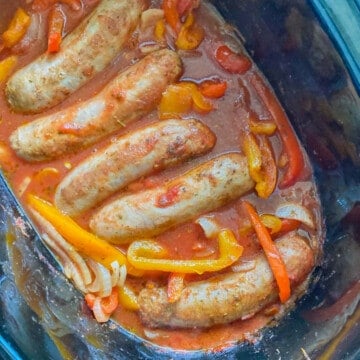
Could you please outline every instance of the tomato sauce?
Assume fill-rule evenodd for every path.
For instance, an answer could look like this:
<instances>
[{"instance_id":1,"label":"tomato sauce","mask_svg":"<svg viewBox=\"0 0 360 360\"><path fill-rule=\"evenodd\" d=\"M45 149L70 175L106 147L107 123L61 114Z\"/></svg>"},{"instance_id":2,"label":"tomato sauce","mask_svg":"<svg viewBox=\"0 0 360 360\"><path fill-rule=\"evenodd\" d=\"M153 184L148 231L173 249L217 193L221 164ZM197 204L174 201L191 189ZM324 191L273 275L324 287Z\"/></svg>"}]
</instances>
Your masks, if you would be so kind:
<instances>
[{"instance_id":1,"label":"tomato sauce","mask_svg":"<svg viewBox=\"0 0 360 360\"><path fill-rule=\"evenodd\" d=\"M122 193L132 192L158 185L176 176L217 155L233 151L242 152L244 134L249 131L249 117L262 121L271 120L271 116L249 81L252 72L258 71L254 64L243 74L234 74L221 67L214 57L215 49L226 43L240 50L241 46L228 25L222 23L210 7L201 5L195 12L198 25L204 29L205 38L196 50L179 52L183 62L184 71L181 80L200 83L211 78L227 82L226 96L210 100L215 109L205 114L194 110L184 114L183 118L196 118L207 124L216 135L216 144L211 152L175 167L139 180L129 185ZM155 109L140 120L130 124L108 138L81 152L64 156L57 160L38 163L29 163L17 157L10 147L9 136L18 127L42 116L56 112L73 104L80 103L98 93L117 73L137 59L144 56L140 50L157 43L152 34L137 30L129 40L121 54L102 72L96 76L86 85L68 97L65 101L51 109L38 115L25 115L12 112L4 96L5 83L0 84L0 156L1 170L26 209L26 194L33 193L53 203L55 188L64 176L87 156L110 143L114 138L159 120ZM272 319L268 308L249 319L243 319L227 325L218 326L208 329L179 330L159 329L153 330L144 328L137 313L118 307L113 318L126 328L142 337L160 345L181 349L201 349L215 348L227 343L256 339L252 336ZM267 201L259 199L253 191L242 198L250 200L256 206L259 213L274 213L274 209L284 200L296 202L312 208L313 215L316 220L316 230L310 230L310 237L316 253L321 229L320 210L309 164L307 160L298 184L283 190L277 188ZM169 255L175 259L187 259L218 258L218 239L207 239L200 225L193 223L186 223L157 236L156 240L168 249ZM211 213L221 227L231 229L239 242L244 248L242 259L250 261L260 252L260 246L255 236L243 236L242 230L250 225L244 213L239 199ZM37 34L41 34L41 38L35 38L30 35L12 50L0 53L0 60L12 52L19 55L17 70L46 50L46 27L47 11L32 15L32 20L37 22ZM97 2L93 0L83 0L83 9L79 12L69 9L65 4L62 7L67 19L65 33L69 32L93 9ZM134 289L139 289L150 280L166 286L167 275L154 273L143 279L129 279ZM20 5L31 14L31 4L26 5L24 1L6 3L0 19L0 24L7 23L16 7ZM269 138L277 162L281 160L282 142L277 132ZM164 208L176 200L177 192L176 188L165 194L159 201L159 206ZM82 226L87 229L92 210L74 219ZM189 275L185 281L194 281L207 278L208 275ZM167 38L169 47L174 47L174 41L168 33ZM104 205L120 195L118 193L105 200ZM152 1L151 7L160 7L160 1ZM285 169L280 167L278 178L282 178Z\"/></svg>"}]
</instances>

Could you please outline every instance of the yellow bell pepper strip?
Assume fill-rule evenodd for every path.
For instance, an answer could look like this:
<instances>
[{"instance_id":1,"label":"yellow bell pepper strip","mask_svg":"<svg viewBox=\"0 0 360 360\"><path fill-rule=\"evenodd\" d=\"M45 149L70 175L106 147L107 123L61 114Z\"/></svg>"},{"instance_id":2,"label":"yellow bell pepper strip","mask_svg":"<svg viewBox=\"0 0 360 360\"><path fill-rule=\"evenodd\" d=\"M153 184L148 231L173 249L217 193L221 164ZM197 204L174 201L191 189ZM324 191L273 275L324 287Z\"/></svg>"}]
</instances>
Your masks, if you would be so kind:
<instances>
[{"instance_id":1,"label":"yellow bell pepper strip","mask_svg":"<svg viewBox=\"0 0 360 360\"><path fill-rule=\"evenodd\" d=\"M123 285L125 286L119 288L119 304L123 306L124 308L128 310L135 311L139 310L140 307L136 296L132 289L126 285Z\"/></svg>"},{"instance_id":2,"label":"yellow bell pepper strip","mask_svg":"<svg viewBox=\"0 0 360 360\"><path fill-rule=\"evenodd\" d=\"M204 30L200 26L195 23L195 17L191 12L187 17L184 24L181 27L177 38L175 44L178 49L185 50L192 50L197 48L201 43L204 38Z\"/></svg>"},{"instance_id":3,"label":"yellow bell pepper strip","mask_svg":"<svg viewBox=\"0 0 360 360\"><path fill-rule=\"evenodd\" d=\"M180 27L180 17L177 8L177 4L178 0L164 0L163 3L162 7L164 11L164 16L166 21L170 26L176 33L179 31Z\"/></svg>"},{"instance_id":4,"label":"yellow bell pepper strip","mask_svg":"<svg viewBox=\"0 0 360 360\"><path fill-rule=\"evenodd\" d=\"M285 188L294 184L299 178L304 167L304 157L300 145L292 128L286 116L284 111L275 96L266 85L260 75L252 73L250 77L250 82L253 87L268 110L277 126L283 145L285 153L288 159L287 168L284 175L279 184L279 188Z\"/></svg>"},{"instance_id":5,"label":"yellow bell pepper strip","mask_svg":"<svg viewBox=\"0 0 360 360\"><path fill-rule=\"evenodd\" d=\"M257 183L262 181L261 170L262 163L261 152L260 148L258 144L254 135L250 133L244 137L243 150L247 158L248 165L251 178Z\"/></svg>"},{"instance_id":6,"label":"yellow bell pepper strip","mask_svg":"<svg viewBox=\"0 0 360 360\"><path fill-rule=\"evenodd\" d=\"M277 168L271 145L267 137L259 136L260 144L261 160L262 164L261 169L261 180L256 184L255 188L259 197L266 199L272 194L276 186L277 178Z\"/></svg>"},{"instance_id":7,"label":"yellow bell pepper strip","mask_svg":"<svg viewBox=\"0 0 360 360\"><path fill-rule=\"evenodd\" d=\"M154 32L155 38L159 41L160 41L164 40L165 36L165 24L164 19L161 19L157 21L155 25Z\"/></svg>"},{"instance_id":8,"label":"yellow bell pepper strip","mask_svg":"<svg viewBox=\"0 0 360 360\"><path fill-rule=\"evenodd\" d=\"M254 228L261 246L263 249L270 266L279 289L279 296L282 303L286 302L289 298L291 293L289 277L284 263L279 252L268 231L265 226L262 222L258 214L253 205L244 200L243 205L252 224Z\"/></svg>"},{"instance_id":9,"label":"yellow bell pepper strip","mask_svg":"<svg viewBox=\"0 0 360 360\"><path fill-rule=\"evenodd\" d=\"M179 118L181 117L181 115L190 111L194 108L197 112L205 113L210 111L213 109L213 105L208 101L204 97L198 88L197 84L190 82L179 82L179 83L168 86L161 99L158 110L159 116L160 119Z\"/></svg>"},{"instance_id":10,"label":"yellow bell pepper strip","mask_svg":"<svg viewBox=\"0 0 360 360\"><path fill-rule=\"evenodd\" d=\"M47 51L50 53L57 53L60 49L60 45L62 41L62 34L65 21L64 15L61 9L57 4L51 10L49 16L48 39L48 46Z\"/></svg>"},{"instance_id":11,"label":"yellow bell pepper strip","mask_svg":"<svg viewBox=\"0 0 360 360\"><path fill-rule=\"evenodd\" d=\"M136 241L131 244L128 249L127 255L129 263L135 268L141 270L161 271L166 272L185 273L193 273L202 274L205 272L213 272L221 270L233 264L242 255L243 247L239 245L232 231L228 230L223 230L218 234L219 242L219 249L220 255L218 259L185 260L167 259L167 251L162 246L155 241L151 240L146 240Z\"/></svg>"},{"instance_id":12,"label":"yellow bell pepper strip","mask_svg":"<svg viewBox=\"0 0 360 360\"><path fill-rule=\"evenodd\" d=\"M257 134L270 136L274 134L276 130L276 124L272 121L265 121L267 120L261 121L257 121L251 118L249 124L250 130L253 134Z\"/></svg>"},{"instance_id":13,"label":"yellow bell pepper strip","mask_svg":"<svg viewBox=\"0 0 360 360\"><path fill-rule=\"evenodd\" d=\"M171 303L178 301L185 286L184 282L185 274L181 273L170 273L169 275L167 287L167 292L168 302Z\"/></svg>"},{"instance_id":14,"label":"yellow bell pepper strip","mask_svg":"<svg viewBox=\"0 0 360 360\"><path fill-rule=\"evenodd\" d=\"M23 38L26 33L31 21L30 17L22 8L18 8L15 13L6 31L2 34L2 38L5 47L9 48L13 46L19 42Z\"/></svg>"},{"instance_id":15,"label":"yellow bell pepper strip","mask_svg":"<svg viewBox=\"0 0 360 360\"><path fill-rule=\"evenodd\" d=\"M0 62L0 83L6 80L9 76L11 72L14 68L16 65L18 60L17 56L13 56L15 55L11 56L10 56L1 61Z\"/></svg>"},{"instance_id":16,"label":"yellow bell pepper strip","mask_svg":"<svg viewBox=\"0 0 360 360\"><path fill-rule=\"evenodd\" d=\"M263 214L259 216L262 222L266 227L266 228L270 229L271 233L271 234L276 233L280 231L282 227L282 222L280 218L274 215L270 214Z\"/></svg>"},{"instance_id":17,"label":"yellow bell pepper strip","mask_svg":"<svg viewBox=\"0 0 360 360\"><path fill-rule=\"evenodd\" d=\"M206 80L202 82L199 86L199 89L202 94L206 97L211 98L221 98L225 94L227 87L227 82L225 81L221 81L217 79L213 79L215 80Z\"/></svg>"},{"instance_id":18,"label":"yellow bell pepper strip","mask_svg":"<svg viewBox=\"0 0 360 360\"><path fill-rule=\"evenodd\" d=\"M27 199L28 205L41 214L44 218L50 222L59 233L61 235L82 254L105 266L106 268L111 269L111 263L114 261L118 261L120 265L126 264L128 273L136 276L141 274L130 266L125 255L119 250L104 240L87 231L82 228L68 216L63 214L54 206L36 196L30 194Z\"/></svg>"},{"instance_id":19,"label":"yellow bell pepper strip","mask_svg":"<svg viewBox=\"0 0 360 360\"><path fill-rule=\"evenodd\" d=\"M256 183L255 188L259 197L263 198L267 198L271 195L275 188L277 179L277 169L270 143L266 137L259 137L260 143L259 145L254 135L250 133L251 134L246 135L244 139L243 149L247 158L250 176Z\"/></svg>"}]
</instances>

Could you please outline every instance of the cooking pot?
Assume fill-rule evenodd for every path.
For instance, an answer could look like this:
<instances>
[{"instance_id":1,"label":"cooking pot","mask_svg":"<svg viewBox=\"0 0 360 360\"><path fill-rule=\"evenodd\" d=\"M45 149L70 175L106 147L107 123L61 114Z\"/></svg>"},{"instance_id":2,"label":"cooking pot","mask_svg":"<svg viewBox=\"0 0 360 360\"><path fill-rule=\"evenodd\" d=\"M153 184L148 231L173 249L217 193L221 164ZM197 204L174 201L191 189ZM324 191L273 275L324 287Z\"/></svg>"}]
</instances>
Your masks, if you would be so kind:
<instances>
[{"instance_id":1,"label":"cooking pot","mask_svg":"<svg viewBox=\"0 0 360 360\"><path fill-rule=\"evenodd\" d=\"M311 159L321 199L327 233L322 263L315 271L310 288L293 311L278 323L261 331L260 341L244 343L209 351L182 352L158 347L111 323L99 326L86 312L81 295L66 279L50 254L41 241L33 226L14 196L3 175L0 176L0 262L0 359L59 359L64 358L93 359L306 359L358 359L360 355L359 337L360 263L360 135L359 60L355 43L350 32L360 15L358 0L343 0L338 8L331 8L331 1L279 0L253 0L241 1L225 0L213 2L225 19L237 28L246 48L273 87ZM343 25L344 14L350 26ZM19 290L15 283L21 285Z\"/></svg>"}]
</instances>

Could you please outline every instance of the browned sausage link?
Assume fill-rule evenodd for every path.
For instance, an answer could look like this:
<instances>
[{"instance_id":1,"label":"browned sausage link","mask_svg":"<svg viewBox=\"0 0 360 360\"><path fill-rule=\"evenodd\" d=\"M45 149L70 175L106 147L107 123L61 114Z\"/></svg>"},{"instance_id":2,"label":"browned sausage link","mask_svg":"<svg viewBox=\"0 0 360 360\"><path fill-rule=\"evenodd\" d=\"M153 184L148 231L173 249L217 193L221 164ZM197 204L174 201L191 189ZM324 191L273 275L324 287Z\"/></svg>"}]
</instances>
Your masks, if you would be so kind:
<instances>
[{"instance_id":1,"label":"browned sausage link","mask_svg":"<svg viewBox=\"0 0 360 360\"><path fill-rule=\"evenodd\" d=\"M254 184L249 175L246 158L238 153L229 153L217 157L174 179L161 186L134 194L123 197L107 205L94 215L90 222L90 227L97 235L115 243L121 243L144 237L150 237L160 233L175 225L186 222L203 213L211 211L239 197L246 192L252 189Z\"/></svg>"},{"instance_id":2,"label":"browned sausage link","mask_svg":"<svg viewBox=\"0 0 360 360\"><path fill-rule=\"evenodd\" d=\"M139 21L145 2L144 0L102 0L95 10L72 32L63 39L61 50L55 54L45 53L35 60L14 74L7 83L6 92L7 99L11 107L17 112L30 113L38 113L59 103L105 68L115 57L119 52Z\"/></svg>"},{"instance_id":3,"label":"browned sausage link","mask_svg":"<svg viewBox=\"0 0 360 360\"><path fill-rule=\"evenodd\" d=\"M79 165L63 179L56 190L55 199L56 206L64 212L70 215L76 215L88 209L131 182L143 176L176 164L190 157L206 152L214 146L217 139L207 126L196 120L167 120L138 130L122 137L115 141L109 146L90 157Z\"/></svg>"},{"instance_id":4,"label":"browned sausage link","mask_svg":"<svg viewBox=\"0 0 360 360\"><path fill-rule=\"evenodd\" d=\"M113 80L96 96L80 104L76 104L71 107L19 127L10 137L11 146L20 157L30 161L42 161L57 158L64 154L75 152L100 140L128 123L137 119L153 109L161 98L162 93L170 83L174 82L181 74L181 62L179 56L173 51L165 49L150 54L120 74Z\"/></svg>"},{"instance_id":5,"label":"browned sausage link","mask_svg":"<svg viewBox=\"0 0 360 360\"><path fill-rule=\"evenodd\" d=\"M191 283L183 289L180 299L174 303L168 303L166 288L145 288L139 293L140 315L145 324L151 327L177 327L181 328L208 327L218 324L225 324L235 320L251 316L278 299L278 289L265 256L261 254L255 260L255 266L252 270L237 273L231 272L213 277L207 280ZM310 272L314 264L314 257L311 249L304 238L295 234L288 234L277 241L276 244L284 261L293 287L303 281Z\"/></svg>"}]
</instances>

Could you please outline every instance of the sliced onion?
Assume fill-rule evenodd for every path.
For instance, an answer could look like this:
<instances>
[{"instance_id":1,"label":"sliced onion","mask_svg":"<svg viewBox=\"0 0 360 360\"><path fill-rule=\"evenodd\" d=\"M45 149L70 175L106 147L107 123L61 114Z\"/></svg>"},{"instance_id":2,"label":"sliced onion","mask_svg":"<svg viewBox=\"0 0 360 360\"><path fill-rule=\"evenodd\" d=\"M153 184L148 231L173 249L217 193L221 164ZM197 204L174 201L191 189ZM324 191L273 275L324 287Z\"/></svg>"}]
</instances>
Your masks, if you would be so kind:
<instances>
[{"instance_id":1,"label":"sliced onion","mask_svg":"<svg viewBox=\"0 0 360 360\"><path fill-rule=\"evenodd\" d=\"M122 287L124 286L127 274L127 269L125 265L123 265L120 267L120 271L119 276L117 283L117 286Z\"/></svg>"},{"instance_id":2,"label":"sliced onion","mask_svg":"<svg viewBox=\"0 0 360 360\"><path fill-rule=\"evenodd\" d=\"M111 295L112 289L111 275L109 270L102 265L96 262L91 259L88 259L87 262L95 277L93 282L89 285L87 285L87 292L97 293L99 297L106 297Z\"/></svg>"},{"instance_id":3,"label":"sliced onion","mask_svg":"<svg viewBox=\"0 0 360 360\"><path fill-rule=\"evenodd\" d=\"M250 271L254 269L256 265L256 261L254 260L241 260L233 265L231 268L233 272L246 272Z\"/></svg>"},{"instance_id":4,"label":"sliced onion","mask_svg":"<svg viewBox=\"0 0 360 360\"><path fill-rule=\"evenodd\" d=\"M86 290L85 285L80 272L78 269L67 255L56 242L52 240L49 235L43 232L42 237L45 242L51 249L55 254L62 266L63 267L63 271L66 277L73 280L76 286L80 291L85 292Z\"/></svg>"},{"instance_id":5,"label":"sliced onion","mask_svg":"<svg viewBox=\"0 0 360 360\"><path fill-rule=\"evenodd\" d=\"M211 238L216 237L221 230L221 228L213 216L201 216L194 222L200 225L204 232L207 238Z\"/></svg>"},{"instance_id":6,"label":"sliced onion","mask_svg":"<svg viewBox=\"0 0 360 360\"><path fill-rule=\"evenodd\" d=\"M119 278L120 272L120 267L118 261L113 261L110 266L111 266L111 271L112 269L111 275L111 279L112 287L116 286Z\"/></svg>"},{"instance_id":7,"label":"sliced onion","mask_svg":"<svg viewBox=\"0 0 360 360\"><path fill-rule=\"evenodd\" d=\"M297 220L301 222L307 226L312 229L315 229L315 225L312 214L311 213L307 208L301 205L294 203L288 203L278 207L275 213L276 215L277 216L281 218Z\"/></svg>"},{"instance_id":8,"label":"sliced onion","mask_svg":"<svg viewBox=\"0 0 360 360\"><path fill-rule=\"evenodd\" d=\"M63 250L71 260L80 273L84 283L86 285L91 283L92 279L91 273L85 261L81 255L77 252L75 248L64 239L57 231L50 222L49 222L36 211L32 210L32 213L37 221L41 225L43 229L48 235L57 245L57 246Z\"/></svg>"},{"instance_id":9,"label":"sliced onion","mask_svg":"<svg viewBox=\"0 0 360 360\"><path fill-rule=\"evenodd\" d=\"M24 194L31 182L31 178L28 176L26 176L21 182L18 187L18 195L20 198Z\"/></svg>"},{"instance_id":10,"label":"sliced onion","mask_svg":"<svg viewBox=\"0 0 360 360\"><path fill-rule=\"evenodd\" d=\"M107 322L109 319L111 314L108 314L103 311L101 304L101 297L96 297L95 301L94 299L94 304L92 310L96 320L101 323Z\"/></svg>"}]
</instances>

